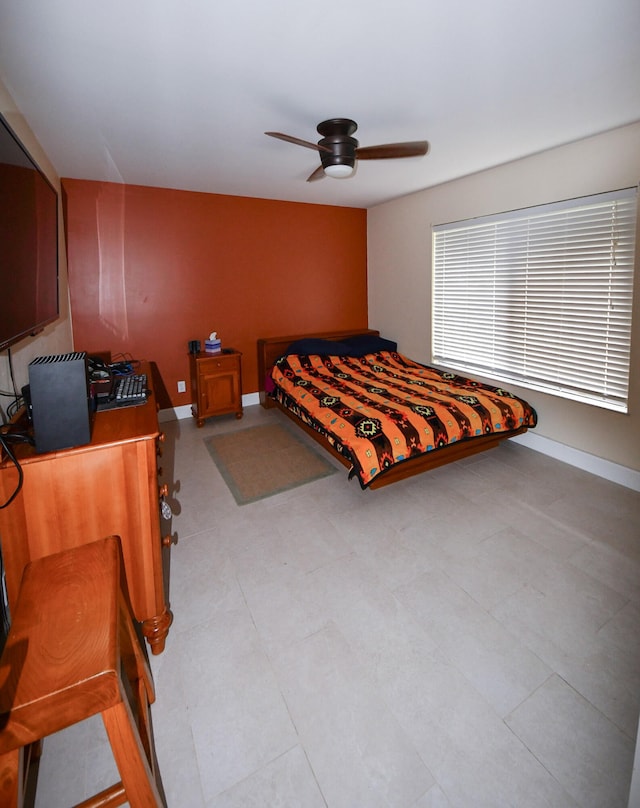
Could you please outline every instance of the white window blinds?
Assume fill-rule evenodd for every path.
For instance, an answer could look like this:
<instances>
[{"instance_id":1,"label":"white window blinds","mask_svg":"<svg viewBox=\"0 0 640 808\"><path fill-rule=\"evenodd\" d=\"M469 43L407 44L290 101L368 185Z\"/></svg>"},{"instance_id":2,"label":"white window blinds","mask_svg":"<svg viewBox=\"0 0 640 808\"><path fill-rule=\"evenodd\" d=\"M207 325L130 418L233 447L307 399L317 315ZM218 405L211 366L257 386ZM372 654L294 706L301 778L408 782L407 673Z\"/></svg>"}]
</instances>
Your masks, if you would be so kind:
<instances>
[{"instance_id":1,"label":"white window blinds","mask_svg":"<svg viewBox=\"0 0 640 808\"><path fill-rule=\"evenodd\" d=\"M627 410L636 218L637 188L433 227L433 362L461 370L474 372L621 411Z\"/></svg>"}]
</instances>

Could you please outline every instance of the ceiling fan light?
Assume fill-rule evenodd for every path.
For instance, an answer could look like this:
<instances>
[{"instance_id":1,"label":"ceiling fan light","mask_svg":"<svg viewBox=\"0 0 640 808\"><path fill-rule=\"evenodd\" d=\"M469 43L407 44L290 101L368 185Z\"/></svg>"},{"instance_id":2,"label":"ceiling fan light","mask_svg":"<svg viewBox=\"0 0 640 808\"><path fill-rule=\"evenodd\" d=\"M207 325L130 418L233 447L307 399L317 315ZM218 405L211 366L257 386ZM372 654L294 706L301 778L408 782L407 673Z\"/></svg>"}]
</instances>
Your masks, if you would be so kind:
<instances>
[{"instance_id":1,"label":"ceiling fan light","mask_svg":"<svg viewBox=\"0 0 640 808\"><path fill-rule=\"evenodd\" d=\"M354 167L346 164L339 164L329 165L324 167L324 173L333 178L347 178L353 173Z\"/></svg>"}]
</instances>

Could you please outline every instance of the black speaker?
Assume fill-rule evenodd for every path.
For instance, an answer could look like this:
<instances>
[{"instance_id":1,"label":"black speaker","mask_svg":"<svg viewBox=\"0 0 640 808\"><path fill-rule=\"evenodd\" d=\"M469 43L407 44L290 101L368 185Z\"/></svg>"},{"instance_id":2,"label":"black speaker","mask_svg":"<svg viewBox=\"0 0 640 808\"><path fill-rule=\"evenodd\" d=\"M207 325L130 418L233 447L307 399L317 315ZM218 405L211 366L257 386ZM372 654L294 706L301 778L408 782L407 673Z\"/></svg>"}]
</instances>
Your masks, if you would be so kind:
<instances>
[{"instance_id":1,"label":"black speaker","mask_svg":"<svg viewBox=\"0 0 640 808\"><path fill-rule=\"evenodd\" d=\"M92 419L92 401L90 395L87 354L83 351L64 354L38 357L29 364L29 382L35 446L38 453L84 445L90 442Z\"/></svg>"}]
</instances>

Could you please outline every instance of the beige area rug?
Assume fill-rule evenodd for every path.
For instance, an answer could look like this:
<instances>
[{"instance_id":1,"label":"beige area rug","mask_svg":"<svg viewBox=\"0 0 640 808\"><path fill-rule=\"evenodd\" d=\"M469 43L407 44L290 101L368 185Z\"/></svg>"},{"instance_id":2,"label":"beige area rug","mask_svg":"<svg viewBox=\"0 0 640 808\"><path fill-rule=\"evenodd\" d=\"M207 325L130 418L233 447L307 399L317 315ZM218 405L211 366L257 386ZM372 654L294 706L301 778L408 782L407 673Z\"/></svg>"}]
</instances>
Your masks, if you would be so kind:
<instances>
[{"instance_id":1,"label":"beige area rug","mask_svg":"<svg viewBox=\"0 0 640 808\"><path fill-rule=\"evenodd\" d=\"M279 424L269 424L216 435L204 440L211 456L238 504L245 505L333 474L337 469L331 462L301 440L289 429Z\"/></svg>"}]
</instances>

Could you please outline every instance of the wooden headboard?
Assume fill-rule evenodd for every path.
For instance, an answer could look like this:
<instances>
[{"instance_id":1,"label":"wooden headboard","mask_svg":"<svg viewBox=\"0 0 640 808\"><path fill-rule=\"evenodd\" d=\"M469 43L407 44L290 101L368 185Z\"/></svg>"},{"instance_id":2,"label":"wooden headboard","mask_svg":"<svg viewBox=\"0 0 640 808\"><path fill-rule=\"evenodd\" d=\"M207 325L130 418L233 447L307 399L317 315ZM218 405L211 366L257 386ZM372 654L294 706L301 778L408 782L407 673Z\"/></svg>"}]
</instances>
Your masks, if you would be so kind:
<instances>
[{"instance_id":1,"label":"wooden headboard","mask_svg":"<svg viewBox=\"0 0 640 808\"><path fill-rule=\"evenodd\" d=\"M258 375L260 402L264 408L275 406L273 402L265 393L265 381L275 362L285 351L290 344L298 340L308 338L320 338L338 341L347 337L365 334L379 336L379 331L370 329L355 329L348 330L325 332L317 332L277 337L261 338L257 340L258 358Z\"/></svg>"}]
</instances>

